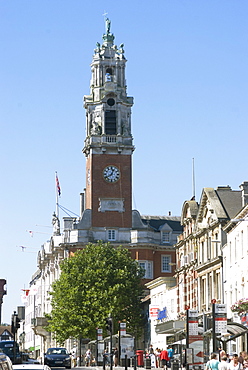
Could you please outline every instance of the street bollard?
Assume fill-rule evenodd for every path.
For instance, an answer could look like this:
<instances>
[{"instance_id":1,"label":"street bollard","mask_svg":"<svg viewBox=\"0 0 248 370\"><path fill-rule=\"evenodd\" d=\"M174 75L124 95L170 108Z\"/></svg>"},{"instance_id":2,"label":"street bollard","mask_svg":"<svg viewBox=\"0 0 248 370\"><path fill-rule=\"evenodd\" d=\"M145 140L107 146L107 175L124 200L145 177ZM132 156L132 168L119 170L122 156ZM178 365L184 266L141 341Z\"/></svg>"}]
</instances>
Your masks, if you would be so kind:
<instances>
[{"instance_id":1,"label":"street bollard","mask_svg":"<svg viewBox=\"0 0 248 370\"><path fill-rule=\"evenodd\" d=\"M125 354L125 370L129 369L128 368L127 354L126 356Z\"/></svg>"},{"instance_id":2,"label":"street bollard","mask_svg":"<svg viewBox=\"0 0 248 370\"><path fill-rule=\"evenodd\" d=\"M106 358L104 354L103 356L103 370L105 370L105 362Z\"/></svg>"},{"instance_id":3,"label":"street bollard","mask_svg":"<svg viewBox=\"0 0 248 370\"><path fill-rule=\"evenodd\" d=\"M133 365L134 369L135 370L137 370L137 356L135 353L134 358L134 367Z\"/></svg>"}]
</instances>

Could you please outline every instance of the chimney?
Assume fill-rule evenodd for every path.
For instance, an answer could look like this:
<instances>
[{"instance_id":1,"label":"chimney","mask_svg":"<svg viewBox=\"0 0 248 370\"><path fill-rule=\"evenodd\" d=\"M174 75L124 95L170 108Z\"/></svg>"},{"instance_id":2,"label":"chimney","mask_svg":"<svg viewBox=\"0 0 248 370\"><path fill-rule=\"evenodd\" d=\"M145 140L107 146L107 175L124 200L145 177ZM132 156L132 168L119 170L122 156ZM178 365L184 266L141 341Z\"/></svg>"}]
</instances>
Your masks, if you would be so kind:
<instances>
[{"instance_id":1,"label":"chimney","mask_svg":"<svg viewBox=\"0 0 248 370\"><path fill-rule=\"evenodd\" d=\"M242 207L243 207L248 204L248 181L243 182L240 186L239 186L241 190Z\"/></svg>"}]
</instances>

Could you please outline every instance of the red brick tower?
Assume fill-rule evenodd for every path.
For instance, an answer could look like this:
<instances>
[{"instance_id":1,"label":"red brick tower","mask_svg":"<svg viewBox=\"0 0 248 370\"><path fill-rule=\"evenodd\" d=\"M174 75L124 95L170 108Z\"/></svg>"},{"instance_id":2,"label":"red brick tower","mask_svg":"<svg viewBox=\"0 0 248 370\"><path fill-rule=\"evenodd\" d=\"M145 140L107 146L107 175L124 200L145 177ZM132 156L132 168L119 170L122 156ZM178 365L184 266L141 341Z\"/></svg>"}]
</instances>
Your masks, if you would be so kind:
<instances>
[{"instance_id":1,"label":"red brick tower","mask_svg":"<svg viewBox=\"0 0 248 370\"><path fill-rule=\"evenodd\" d=\"M110 21L106 18L106 32L103 36L103 45L97 44L91 66L92 75L90 87L90 95L84 97L84 106L86 110L86 138L83 151L86 157L86 179L85 208L91 210L91 228L106 228L127 229L132 227L132 153L134 149L131 131L131 108L133 104L133 98L126 95L125 66L126 62L122 43L119 48L113 43L115 37L110 31Z\"/></svg>"}]
</instances>

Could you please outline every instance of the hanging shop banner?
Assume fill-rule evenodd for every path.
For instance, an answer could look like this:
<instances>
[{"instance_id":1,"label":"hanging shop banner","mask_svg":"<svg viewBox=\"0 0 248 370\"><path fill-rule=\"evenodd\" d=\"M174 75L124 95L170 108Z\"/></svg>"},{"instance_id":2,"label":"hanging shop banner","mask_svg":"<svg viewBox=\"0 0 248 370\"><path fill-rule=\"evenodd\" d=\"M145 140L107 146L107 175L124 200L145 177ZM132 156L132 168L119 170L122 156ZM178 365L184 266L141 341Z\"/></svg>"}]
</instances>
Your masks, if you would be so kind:
<instances>
[{"instance_id":1,"label":"hanging shop banner","mask_svg":"<svg viewBox=\"0 0 248 370\"><path fill-rule=\"evenodd\" d=\"M227 331L227 305L225 304L214 304L215 314L215 333L222 334L226 333Z\"/></svg>"}]
</instances>

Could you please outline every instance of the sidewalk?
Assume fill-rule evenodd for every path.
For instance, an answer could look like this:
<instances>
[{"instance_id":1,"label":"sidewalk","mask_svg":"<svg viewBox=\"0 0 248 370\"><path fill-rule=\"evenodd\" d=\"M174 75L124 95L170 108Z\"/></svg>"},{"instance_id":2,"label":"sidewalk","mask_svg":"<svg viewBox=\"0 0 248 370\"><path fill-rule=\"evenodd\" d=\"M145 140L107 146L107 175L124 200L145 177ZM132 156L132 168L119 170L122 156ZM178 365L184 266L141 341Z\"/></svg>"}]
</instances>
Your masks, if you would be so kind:
<instances>
[{"instance_id":1,"label":"sidewalk","mask_svg":"<svg viewBox=\"0 0 248 370\"><path fill-rule=\"evenodd\" d=\"M89 367L83 366L79 366L81 367L76 367L71 369L83 370L87 370L85 369L92 370L103 370L103 366L87 366ZM124 370L125 368L126 367L120 366L113 366L113 370ZM142 367L137 366L136 369L139 370L146 370L149 368ZM162 368L155 368L153 367L148 369L151 370L165 370ZM134 367L129 367L131 366L127 367L128 370L134 370ZM105 368L106 370L110 370L110 366L106 366ZM179 370L186 370L183 368L179 367ZM172 368L168 369L171 370L171 369Z\"/></svg>"}]
</instances>

